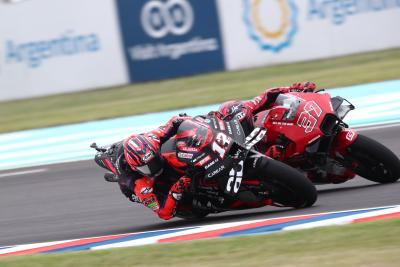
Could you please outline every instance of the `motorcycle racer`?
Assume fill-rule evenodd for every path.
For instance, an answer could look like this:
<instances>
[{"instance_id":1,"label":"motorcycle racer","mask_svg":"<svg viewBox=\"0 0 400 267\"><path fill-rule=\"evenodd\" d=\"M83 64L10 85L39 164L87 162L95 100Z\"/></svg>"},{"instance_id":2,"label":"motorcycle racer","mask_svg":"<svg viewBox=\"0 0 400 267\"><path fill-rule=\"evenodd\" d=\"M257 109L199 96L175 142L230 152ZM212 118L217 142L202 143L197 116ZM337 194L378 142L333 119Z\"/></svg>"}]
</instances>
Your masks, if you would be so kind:
<instances>
[{"instance_id":1,"label":"motorcycle racer","mask_svg":"<svg viewBox=\"0 0 400 267\"><path fill-rule=\"evenodd\" d=\"M288 87L275 87L269 88L264 91L259 95L248 101L240 101L236 100L228 101L224 103L220 106L218 111L223 114L226 118L230 119L234 116L242 122L245 121L251 131L253 127L253 118L256 114L260 112L271 108L276 100L279 94L283 94L291 92L312 92L316 89L316 85L311 82L305 82L303 83L295 83ZM267 150L265 154L270 157L279 160L284 160L284 148L281 144L277 144L272 146Z\"/></svg>"},{"instance_id":2,"label":"motorcycle racer","mask_svg":"<svg viewBox=\"0 0 400 267\"><path fill-rule=\"evenodd\" d=\"M190 178L172 171L170 167L165 164L160 152L161 145L170 138L175 135L180 124L190 117L174 116L165 124L152 131L145 133L132 135L124 140L113 145L108 149L109 153L96 155L95 160L100 166L113 172L105 175L106 180L112 182L118 182L120 188L124 195L134 202L138 202L153 210L161 219L167 220L172 218L175 214L175 210L178 202L181 198L183 193L188 189L191 183ZM161 184L170 186L169 192L162 192L157 185Z\"/></svg>"}]
</instances>

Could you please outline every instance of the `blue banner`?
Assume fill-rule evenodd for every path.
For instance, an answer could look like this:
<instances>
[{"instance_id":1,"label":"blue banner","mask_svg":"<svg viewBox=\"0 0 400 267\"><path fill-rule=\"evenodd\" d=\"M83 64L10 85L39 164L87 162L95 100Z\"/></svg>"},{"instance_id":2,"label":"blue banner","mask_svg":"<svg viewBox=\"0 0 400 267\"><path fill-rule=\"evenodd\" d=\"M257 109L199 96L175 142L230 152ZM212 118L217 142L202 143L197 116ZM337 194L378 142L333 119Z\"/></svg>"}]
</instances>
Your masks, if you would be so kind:
<instances>
[{"instance_id":1,"label":"blue banner","mask_svg":"<svg viewBox=\"0 0 400 267\"><path fill-rule=\"evenodd\" d=\"M143 81L154 80L220 70L224 70L224 62L216 4L214 0L118 0L118 9L125 52L129 68L131 81Z\"/></svg>"}]
</instances>

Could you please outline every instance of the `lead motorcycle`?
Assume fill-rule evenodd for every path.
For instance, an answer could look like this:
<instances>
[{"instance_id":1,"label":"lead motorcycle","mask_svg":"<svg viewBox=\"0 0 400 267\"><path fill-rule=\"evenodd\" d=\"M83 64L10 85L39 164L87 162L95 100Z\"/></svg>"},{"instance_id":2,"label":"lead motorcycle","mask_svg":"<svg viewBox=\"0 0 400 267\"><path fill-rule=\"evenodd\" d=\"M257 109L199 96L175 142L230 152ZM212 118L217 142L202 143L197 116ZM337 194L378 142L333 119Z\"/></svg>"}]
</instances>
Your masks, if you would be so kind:
<instances>
[{"instance_id":1,"label":"lead motorcycle","mask_svg":"<svg viewBox=\"0 0 400 267\"><path fill-rule=\"evenodd\" d=\"M254 117L254 127L264 127L269 130L258 146L259 151L264 152L272 145L278 145L283 155L283 162L304 172L316 184L336 183L342 183L358 175L372 181L380 183L394 183L400 178L400 161L394 153L378 142L351 129L343 120L348 113L356 108L350 102L339 96L331 97L329 93L291 93L279 95L273 108L259 113Z\"/></svg>"},{"instance_id":2,"label":"lead motorcycle","mask_svg":"<svg viewBox=\"0 0 400 267\"><path fill-rule=\"evenodd\" d=\"M217 213L232 210L255 208L270 205L285 207L303 208L313 205L317 198L317 193L315 187L303 174L291 167L267 157L252 149L254 145L263 138L266 132L264 128L256 128L246 137L242 126L236 118L229 121L225 121L215 114L184 121L180 126L176 135L162 146L161 152L168 163L178 171L187 173L192 179L192 185L190 191L184 194L178 206L176 216L184 218L196 218L203 217L210 213Z\"/></svg>"}]
</instances>

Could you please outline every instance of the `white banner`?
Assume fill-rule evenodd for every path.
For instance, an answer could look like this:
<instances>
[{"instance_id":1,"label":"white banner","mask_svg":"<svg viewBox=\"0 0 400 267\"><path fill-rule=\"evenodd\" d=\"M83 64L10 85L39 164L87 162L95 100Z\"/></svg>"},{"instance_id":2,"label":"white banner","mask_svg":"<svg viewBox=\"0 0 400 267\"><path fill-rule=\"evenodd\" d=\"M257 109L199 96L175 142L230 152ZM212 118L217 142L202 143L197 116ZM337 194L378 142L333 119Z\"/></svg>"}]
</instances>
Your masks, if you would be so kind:
<instances>
[{"instance_id":1,"label":"white banner","mask_svg":"<svg viewBox=\"0 0 400 267\"><path fill-rule=\"evenodd\" d=\"M122 51L115 2L111 0L29 0L16 3L9 3L13 1L0 1L0 101L61 93L128 83L128 78L126 64Z\"/></svg>"},{"instance_id":2,"label":"white banner","mask_svg":"<svg viewBox=\"0 0 400 267\"><path fill-rule=\"evenodd\" d=\"M264 65L313 59L395 47L400 47L400 36L399 32L400 20L400 0L217 0L218 4L224 48L226 67L231 70Z\"/></svg>"}]
</instances>

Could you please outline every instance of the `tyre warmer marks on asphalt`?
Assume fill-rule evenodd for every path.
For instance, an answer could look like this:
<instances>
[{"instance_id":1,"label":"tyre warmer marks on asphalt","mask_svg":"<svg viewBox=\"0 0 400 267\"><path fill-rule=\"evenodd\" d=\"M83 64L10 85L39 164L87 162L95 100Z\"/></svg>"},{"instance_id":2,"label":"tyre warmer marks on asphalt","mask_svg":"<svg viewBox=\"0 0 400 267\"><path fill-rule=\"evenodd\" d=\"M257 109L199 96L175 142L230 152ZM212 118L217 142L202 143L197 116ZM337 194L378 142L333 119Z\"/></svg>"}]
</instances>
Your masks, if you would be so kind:
<instances>
[{"instance_id":1,"label":"tyre warmer marks on asphalt","mask_svg":"<svg viewBox=\"0 0 400 267\"><path fill-rule=\"evenodd\" d=\"M148 244L167 243L222 237L240 236L254 234L263 234L281 231L304 229L333 225L339 225L385 219L400 218L400 205L392 206L353 210L285 217L277 218L225 223L155 231L114 235L98 237L52 242L34 244L0 247L0 256L21 255L41 253L69 252L73 251L90 250L96 250L123 247L139 246Z\"/></svg>"}]
</instances>

